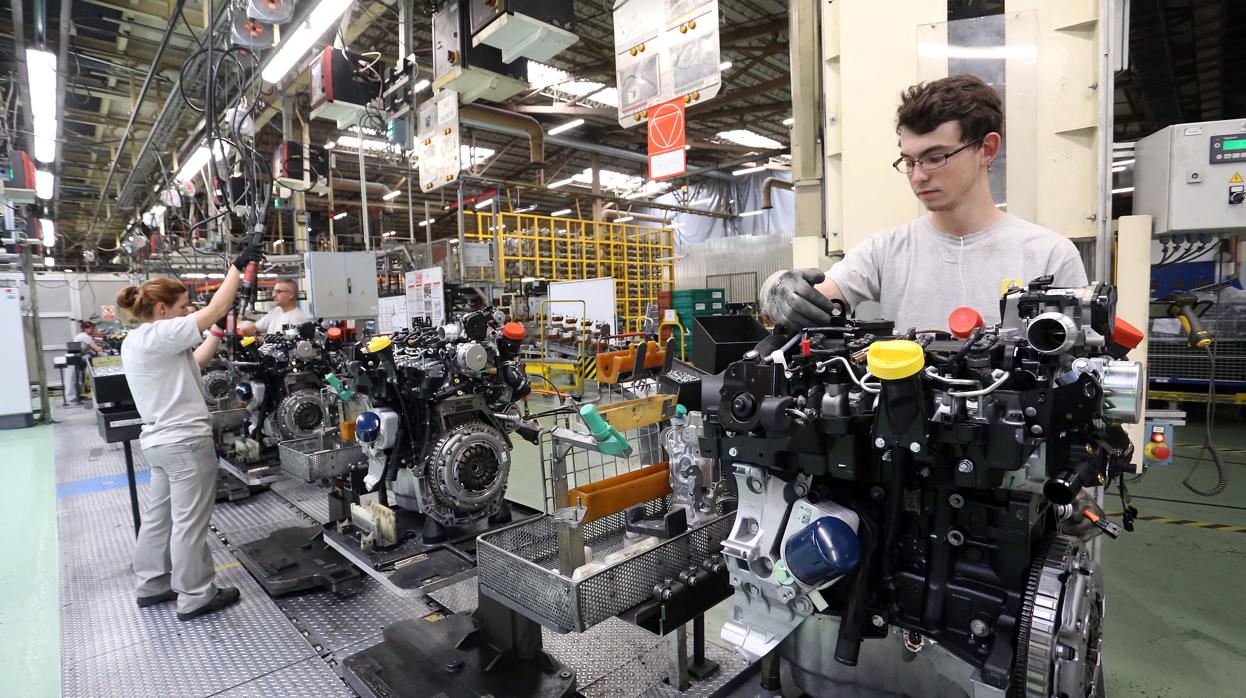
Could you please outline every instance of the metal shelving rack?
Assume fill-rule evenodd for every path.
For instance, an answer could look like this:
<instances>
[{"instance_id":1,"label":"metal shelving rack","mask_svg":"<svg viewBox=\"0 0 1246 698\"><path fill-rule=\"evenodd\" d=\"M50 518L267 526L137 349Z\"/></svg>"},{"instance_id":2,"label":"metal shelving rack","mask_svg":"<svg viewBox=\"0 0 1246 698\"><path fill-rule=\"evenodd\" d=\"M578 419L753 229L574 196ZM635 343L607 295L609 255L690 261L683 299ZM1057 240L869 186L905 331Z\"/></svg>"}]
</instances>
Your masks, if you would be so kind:
<instances>
[{"instance_id":1,"label":"metal shelving rack","mask_svg":"<svg viewBox=\"0 0 1246 698\"><path fill-rule=\"evenodd\" d=\"M552 281L566 281L608 277L615 278L617 313L624 323L619 331L634 332L643 331L646 307L657 302L659 292L674 289L674 249L672 228L612 223L532 214L484 211L468 217L464 237L467 242L492 244L495 263L492 268L472 268L468 280L518 282L527 276Z\"/></svg>"}]
</instances>

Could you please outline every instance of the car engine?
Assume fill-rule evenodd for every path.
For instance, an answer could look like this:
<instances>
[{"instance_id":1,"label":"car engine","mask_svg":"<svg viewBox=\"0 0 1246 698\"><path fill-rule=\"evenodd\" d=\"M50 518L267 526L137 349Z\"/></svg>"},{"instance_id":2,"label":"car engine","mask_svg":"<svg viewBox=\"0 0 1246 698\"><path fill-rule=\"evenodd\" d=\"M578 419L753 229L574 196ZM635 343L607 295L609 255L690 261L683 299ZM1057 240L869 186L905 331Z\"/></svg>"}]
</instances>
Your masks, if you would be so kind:
<instances>
[{"instance_id":1,"label":"car engine","mask_svg":"<svg viewBox=\"0 0 1246 698\"><path fill-rule=\"evenodd\" d=\"M335 400L323 394L325 375L341 365L343 361L341 331L336 328L325 331L310 322L302 326L266 335L261 339L246 337L241 339L228 371L212 371L204 375L205 396L211 402L231 380L229 370L236 371L239 375L234 386L235 397L249 410L247 437L265 447L274 447L281 441L315 436L332 423L331 410Z\"/></svg>"},{"instance_id":2,"label":"car engine","mask_svg":"<svg viewBox=\"0 0 1246 698\"><path fill-rule=\"evenodd\" d=\"M446 529L465 526L484 519L500 524L510 517L504 499L510 465L510 432L521 425L516 404L532 389L519 355L524 333L521 324L506 323L487 310L470 313L439 328L415 328L373 338L359 347L353 373L357 387L367 395L372 407L357 417L355 435L368 457L368 470L363 482L368 492L380 488L392 495L398 507L423 516L423 540L430 543L445 539ZM536 436L525 427L519 431L532 440ZM355 506L351 516L368 517ZM390 542L380 536L378 546ZM376 531L385 528L366 524Z\"/></svg>"},{"instance_id":3,"label":"car engine","mask_svg":"<svg viewBox=\"0 0 1246 698\"><path fill-rule=\"evenodd\" d=\"M1101 284L1075 289L1054 288L1048 276L1011 290L1001 299L1001 324L984 328L980 314L962 307L949 319L953 332L895 335L891 322L838 319L833 326L808 329L790 338L771 337L720 374L702 379L702 456L717 459L738 493L738 515L724 549L735 595L721 637L749 662L779 653L801 689L824 696L849 685L921 696L1093 696L1103 692L1100 647L1104 594L1102 570L1091 553L1097 533L1120 534L1097 503L1095 490L1120 477L1122 502L1134 448L1121 425L1141 418L1144 374L1139 364L1123 359L1142 335L1115 317L1115 289ZM1125 527L1133 528L1127 501Z\"/></svg>"}]
</instances>

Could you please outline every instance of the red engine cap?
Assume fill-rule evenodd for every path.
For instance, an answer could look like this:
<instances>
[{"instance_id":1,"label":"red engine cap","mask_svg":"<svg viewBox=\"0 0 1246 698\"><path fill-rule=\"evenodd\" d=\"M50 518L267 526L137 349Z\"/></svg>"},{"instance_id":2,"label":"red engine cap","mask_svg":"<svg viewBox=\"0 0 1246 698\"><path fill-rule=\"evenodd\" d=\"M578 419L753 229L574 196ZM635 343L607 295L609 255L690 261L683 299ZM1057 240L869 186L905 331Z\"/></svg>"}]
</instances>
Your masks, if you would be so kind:
<instances>
[{"instance_id":1,"label":"red engine cap","mask_svg":"<svg viewBox=\"0 0 1246 698\"><path fill-rule=\"evenodd\" d=\"M503 326L502 333L504 337L513 341L520 341L524 338L526 333L523 325L516 322L510 322Z\"/></svg>"},{"instance_id":2,"label":"red engine cap","mask_svg":"<svg viewBox=\"0 0 1246 698\"><path fill-rule=\"evenodd\" d=\"M1121 345L1130 349L1136 348L1144 338L1143 332L1117 316L1111 338L1113 342Z\"/></svg>"},{"instance_id":3,"label":"red engine cap","mask_svg":"<svg viewBox=\"0 0 1246 698\"><path fill-rule=\"evenodd\" d=\"M327 332L327 338L331 340L340 340L343 334L341 328L335 327L331 327Z\"/></svg>"},{"instance_id":4,"label":"red engine cap","mask_svg":"<svg viewBox=\"0 0 1246 698\"><path fill-rule=\"evenodd\" d=\"M959 338L968 338L976 328L984 327L984 322L980 313L973 308L961 307L953 311L948 318L948 325L952 334Z\"/></svg>"}]
</instances>

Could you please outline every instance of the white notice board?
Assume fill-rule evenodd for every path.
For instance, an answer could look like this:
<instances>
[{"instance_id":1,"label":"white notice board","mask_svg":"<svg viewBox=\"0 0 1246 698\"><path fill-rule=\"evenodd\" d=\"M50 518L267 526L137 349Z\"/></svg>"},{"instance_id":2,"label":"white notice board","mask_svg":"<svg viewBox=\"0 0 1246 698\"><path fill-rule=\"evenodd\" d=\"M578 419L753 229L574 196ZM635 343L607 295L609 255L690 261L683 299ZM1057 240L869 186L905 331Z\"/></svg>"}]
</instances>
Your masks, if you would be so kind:
<instances>
[{"instance_id":1,"label":"white notice board","mask_svg":"<svg viewBox=\"0 0 1246 698\"><path fill-rule=\"evenodd\" d=\"M580 318L587 311L587 318L596 323L608 323L613 334L617 326L616 319L615 280L611 277L575 281L555 282L549 283L549 301L584 301L584 306L577 302L553 302L547 305L545 311L546 316L559 315Z\"/></svg>"},{"instance_id":2,"label":"white notice board","mask_svg":"<svg viewBox=\"0 0 1246 698\"><path fill-rule=\"evenodd\" d=\"M378 298L377 332L384 334L390 334L399 330L409 327L410 323L407 304L407 296L396 296Z\"/></svg>"},{"instance_id":3,"label":"white notice board","mask_svg":"<svg viewBox=\"0 0 1246 698\"><path fill-rule=\"evenodd\" d=\"M443 272L441 266L406 272L405 279L408 322L413 322L415 318L422 317L429 320L434 327L445 325L445 298Z\"/></svg>"}]
</instances>

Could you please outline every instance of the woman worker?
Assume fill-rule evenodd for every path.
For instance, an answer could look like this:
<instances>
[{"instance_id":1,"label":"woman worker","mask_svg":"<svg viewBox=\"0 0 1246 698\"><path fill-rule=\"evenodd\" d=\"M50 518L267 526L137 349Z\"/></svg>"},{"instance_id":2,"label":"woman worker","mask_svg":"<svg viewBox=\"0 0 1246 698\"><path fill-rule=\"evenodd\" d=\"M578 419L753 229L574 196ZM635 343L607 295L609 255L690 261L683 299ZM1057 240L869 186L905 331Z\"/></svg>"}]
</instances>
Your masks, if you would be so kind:
<instances>
[{"instance_id":1,"label":"woman worker","mask_svg":"<svg viewBox=\"0 0 1246 698\"><path fill-rule=\"evenodd\" d=\"M227 314L240 286L240 273L249 262L262 259L262 249L248 247L240 254L206 307L191 313L187 291L180 281L157 279L121 290L116 301L135 326L122 343L121 356L128 384L144 424L139 442L151 468L150 486L136 547L133 567L138 579L137 604L146 607L177 599L177 619L187 620L228 607L239 600L238 588L218 588L214 583L214 567L206 538L214 502L218 467L209 414L201 388L200 368L213 358L224 332L215 324ZM202 332L211 329L205 340Z\"/></svg>"}]
</instances>

